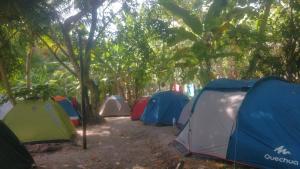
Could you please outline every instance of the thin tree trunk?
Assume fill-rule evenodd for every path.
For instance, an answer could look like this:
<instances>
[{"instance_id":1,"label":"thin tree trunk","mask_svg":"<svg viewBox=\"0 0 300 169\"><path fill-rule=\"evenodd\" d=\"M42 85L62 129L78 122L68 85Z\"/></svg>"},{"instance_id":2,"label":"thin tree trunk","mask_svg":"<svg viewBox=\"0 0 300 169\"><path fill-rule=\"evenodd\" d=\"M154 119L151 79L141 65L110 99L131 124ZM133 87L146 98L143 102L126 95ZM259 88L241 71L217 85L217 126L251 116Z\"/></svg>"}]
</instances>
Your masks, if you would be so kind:
<instances>
[{"instance_id":1,"label":"thin tree trunk","mask_svg":"<svg viewBox=\"0 0 300 169\"><path fill-rule=\"evenodd\" d=\"M158 90L161 91L161 85L159 80L158 85Z\"/></svg>"},{"instance_id":2,"label":"thin tree trunk","mask_svg":"<svg viewBox=\"0 0 300 169\"><path fill-rule=\"evenodd\" d=\"M13 96L11 88L8 77L7 78L7 73L5 68L4 65L2 58L0 56L0 74L3 85L7 92L9 99L12 103L14 106L16 103L14 96Z\"/></svg>"},{"instance_id":3,"label":"thin tree trunk","mask_svg":"<svg viewBox=\"0 0 300 169\"><path fill-rule=\"evenodd\" d=\"M130 86L129 81L126 83L126 87L127 93L126 91L127 95L127 99L129 104L132 105L133 101L134 101L133 98L132 91Z\"/></svg>"},{"instance_id":4,"label":"thin tree trunk","mask_svg":"<svg viewBox=\"0 0 300 169\"><path fill-rule=\"evenodd\" d=\"M34 46L32 45L29 50L29 52L26 57L26 62L25 71L26 75L25 76L26 82L26 86L27 88L31 88L31 63L33 51Z\"/></svg>"},{"instance_id":5,"label":"thin tree trunk","mask_svg":"<svg viewBox=\"0 0 300 169\"><path fill-rule=\"evenodd\" d=\"M98 87L93 80L89 79L88 78L87 87L90 92L90 100L88 97L87 99L90 106L88 106L88 111L91 112L87 114L87 120L92 123L99 123L101 121L101 117L99 116L100 98L100 92Z\"/></svg>"},{"instance_id":6,"label":"thin tree trunk","mask_svg":"<svg viewBox=\"0 0 300 169\"><path fill-rule=\"evenodd\" d=\"M137 83L134 83L134 90L135 100L137 100L138 99L140 95L139 90Z\"/></svg>"}]
</instances>

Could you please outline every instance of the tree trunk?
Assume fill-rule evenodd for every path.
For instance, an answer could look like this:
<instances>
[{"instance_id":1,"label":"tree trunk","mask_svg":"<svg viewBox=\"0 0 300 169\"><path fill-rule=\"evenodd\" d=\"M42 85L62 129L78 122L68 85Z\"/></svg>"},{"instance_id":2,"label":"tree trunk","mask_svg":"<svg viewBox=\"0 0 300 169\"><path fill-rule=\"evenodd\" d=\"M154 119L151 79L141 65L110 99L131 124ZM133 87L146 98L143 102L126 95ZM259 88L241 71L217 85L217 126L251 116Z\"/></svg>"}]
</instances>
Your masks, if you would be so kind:
<instances>
[{"instance_id":1,"label":"tree trunk","mask_svg":"<svg viewBox=\"0 0 300 169\"><path fill-rule=\"evenodd\" d=\"M159 80L158 83L158 90L161 91L161 85Z\"/></svg>"},{"instance_id":2,"label":"tree trunk","mask_svg":"<svg viewBox=\"0 0 300 169\"><path fill-rule=\"evenodd\" d=\"M137 84L136 82L134 86L134 90L135 100L137 100L138 99L140 95L139 96L140 92L139 94L139 89Z\"/></svg>"},{"instance_id":3,"label":"tree trunk","mask_svg":"<svg viewBox=\"0 0 300 169\"><path fill-rule=\"evenodd\" d=\"M25 72L26 73L25 76L26 82L26 86L27 88L31 88L31 63L33 51L34 46L32 45L29 50L29 52L26 57L26 61Z\"/></svg>"},{"instance_id":4,"label":"tree trunk","mask_svg":"<svg viewBox=\"0 0 300 169\"><path fill-rule=\"evenodd\" d=\"M9 81L9 79L8 79L6 70L4 66L3 60L2 59L0 55L0 74L3 86L6 90L10 101L11 101L14 106L16 103L15 99L12 93L11 87Z\"/></svg>"},{"instance_id":5,"label":"tree trunk","mask_svg":"<svg viewBox=\"0 0 300 169\"><path fill-rule=\"evenodd\" d=\"M86 110L90 111L87 115L86 119L91 123L98 123L102 120L100 116L99 116L100 98L100 92L98 87L93 80L89 79L88 79L87 83L87 87L90 93L90 99L88 99L90 104L89 103L90 107Z\"/></svg>"},{"instance_id":6,"label":"tree trunk","mask_svg":"<svg viewBox=\"0 0 300 169\"><path fill-rule=\"evenodd\" d=\"M129 74L127 75L125 75L124 80L125 95L127 100L128 104L131 106L134 100L134 95L133 95L134 93L132 91L132 84L131 84L132 82Z\"/></svg>"},{"instance_id":7,"label":"tree trunk","mask_svg":"<svg viewBox=\"0 0 300 169\"><path fill-rule=\"evenodd\" d=\"M69 61L73 64L74 71L72 70L66 65L57 57L56 52L51 51L58 61L59 60L62 65L66 68L75 76L84 83L87 88L89 92L85 93L87 98L85 99L87 103L91 103L91 107L89 104L86 104L87 112L87 121L93 120L97 121L101 118L98 114L99 101L100 93L98 87L90 77L89 75L90 71L90 67L91 51L94 46L95 39L94 39L97 26L97 10L102 4L103 6L104 1L95 1L87 1L88 9L82 10L76 14L71 16L65 20L65 22L60 24L63 37L63 41L67 51L62 48L59 49L69 58ZM74 49L74 45L72 42L72 38L70 32L74 27L75 23L77 23L83 16L87 14L87 13L91 13L92 17L90 28L88 35L87 43L82 44L82 40L78 43L78 47L83 49L85 45L84 55L81 52L81 56L83 56L84 73L85 77L82 79L80 77L80 67L78 63L78 58L76 57L76 53ZM88 97L90 92L90 100ZM81 29L77 31L82 31ZM47 46L49 49L51 47Z\"/></svg>"}]
</instances>

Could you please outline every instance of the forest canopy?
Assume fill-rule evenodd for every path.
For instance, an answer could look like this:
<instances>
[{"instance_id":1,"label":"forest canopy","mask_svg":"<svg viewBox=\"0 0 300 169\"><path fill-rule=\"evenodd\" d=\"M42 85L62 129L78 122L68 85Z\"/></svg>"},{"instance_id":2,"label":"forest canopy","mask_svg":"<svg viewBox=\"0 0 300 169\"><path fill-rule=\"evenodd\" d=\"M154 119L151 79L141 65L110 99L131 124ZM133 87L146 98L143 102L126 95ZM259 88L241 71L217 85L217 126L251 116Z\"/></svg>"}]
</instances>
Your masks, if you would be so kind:
<instances>
[{"instance_id":1,"label":"forest canopy","mask_svg":"<svg viewBox=\"0 0 300 169\"><path fill-rule=\"evenodd\" d=\"M96 118L101 101L109 94L123 95L131 104L137 98L146 94L150 94L159 89L166 88L175 83L181 84L194 83L199 87L203 86L211 80L216 78L251 79L272 75L279 76L293 82L300 82L300 0L148 0L11 0L0 2L0 81L0 95L6 95L14 102L20 98L43 97L56 95L79 96L80 86L80 71L79 56L83 55L84 75L83 79L88 91L90 109L89 118Z\"/></svg>"}]
</instances>

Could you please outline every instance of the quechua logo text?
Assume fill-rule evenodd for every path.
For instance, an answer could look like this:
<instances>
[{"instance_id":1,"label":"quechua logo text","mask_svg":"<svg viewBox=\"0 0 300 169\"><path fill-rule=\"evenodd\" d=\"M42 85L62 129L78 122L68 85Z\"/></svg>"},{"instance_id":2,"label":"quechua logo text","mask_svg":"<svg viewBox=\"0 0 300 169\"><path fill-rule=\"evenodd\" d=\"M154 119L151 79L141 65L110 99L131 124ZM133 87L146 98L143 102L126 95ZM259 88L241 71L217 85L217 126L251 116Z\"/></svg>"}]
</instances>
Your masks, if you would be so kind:
<instances>
[{"instance_id":1,"label":"quechua logo text","mask_svg":"<svg viewBox=\"0 0 300 169\"><path fill-rule=\"evenodd\" d=\"M267 154L264 155L264 158L267 160L269 160L281 163L285 163L289 165L293 165L298 166L299 164L300 163L296 160L289 159L287 156L292 154L288 149L283 146L279 146L274 149L274 153L275 151L277 155L272 155L272 152L271 155L267 153Z\"/></svg>"}]
</instances>

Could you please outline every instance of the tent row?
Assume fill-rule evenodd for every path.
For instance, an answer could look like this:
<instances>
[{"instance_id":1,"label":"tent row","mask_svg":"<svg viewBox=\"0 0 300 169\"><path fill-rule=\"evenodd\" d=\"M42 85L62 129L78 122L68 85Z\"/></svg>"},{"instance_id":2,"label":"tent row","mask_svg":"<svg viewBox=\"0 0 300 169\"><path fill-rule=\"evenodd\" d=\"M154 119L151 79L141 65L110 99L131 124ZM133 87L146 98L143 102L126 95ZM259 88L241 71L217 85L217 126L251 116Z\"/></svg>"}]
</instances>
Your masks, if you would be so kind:
<instances>
[{"instance_id":1,"label":"tent row","mask_svg":"<svg viewBox=\"0 0 300 169\"><path fill-rule=\"evenodd\" d=\"M215 80L210 83L184 108L178 121L181 125L182 129L175 141L177 149L186 154L202 154L256 167L261 168L299 168L300 154L300 90L300 85L290 83L284 80L274 77L269 77L254 81L243 81L223 79Z\"/></svg>"},{"instance_id":2,"label":"tent row","mask_svg":"<svg viewBox=\"0 0 300 169\"><path fill-rule=\"evenodd\" d=\"M125 101L121 96L112 96L106 99L106 100L102 106L99 114L104 117L123 116L131 116L131 120L140 120L144 122L144 124L161 125L171 125L177 122L183 108L188 102L188 97L178 92L170 91L164 91L156 93L151 97L143 97L138 100L134 105L131 114L131 109Z\"/></svg>"},{"instance_id":3,"label":"tent row","mask_svg":"<svg viewBox=\"0 0 300 169\"><path fill-rule=\"evenodd\" d=\"M144 124L167 125L172 125L175 121L180 129L180 132L174 141L177 149L184 154L201 154L260 168L299 168L300 151L300 85L290 83L279 78L273 77L268 77L258 80L239 80L219 79L211 82L197 95L188 102L188 98L177 92L168 91L156 93L152 97L143 98L136 102L130 117L134 120L140 119ZM130 115L130 108L127 114Z\"/></svg>"}]
</instances>

